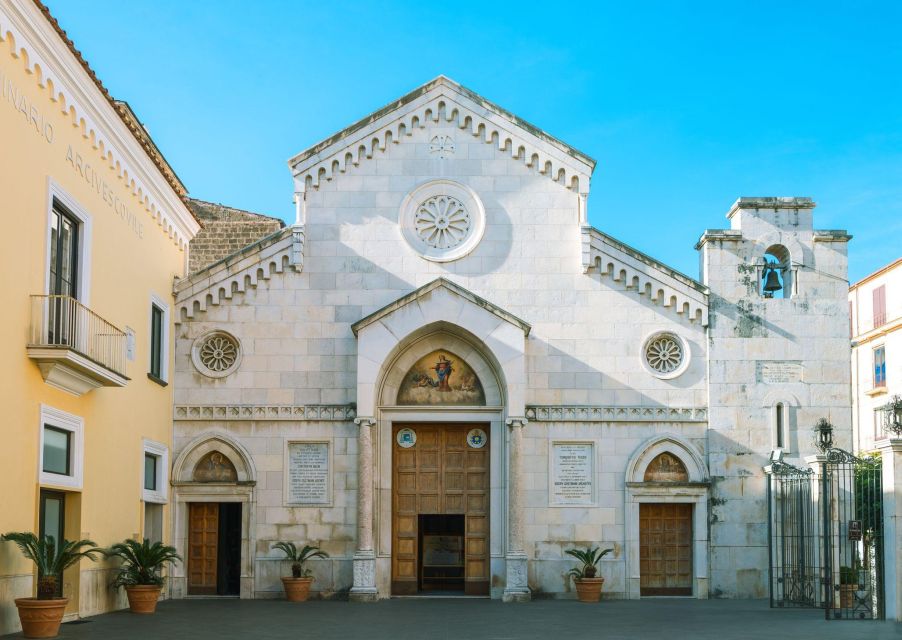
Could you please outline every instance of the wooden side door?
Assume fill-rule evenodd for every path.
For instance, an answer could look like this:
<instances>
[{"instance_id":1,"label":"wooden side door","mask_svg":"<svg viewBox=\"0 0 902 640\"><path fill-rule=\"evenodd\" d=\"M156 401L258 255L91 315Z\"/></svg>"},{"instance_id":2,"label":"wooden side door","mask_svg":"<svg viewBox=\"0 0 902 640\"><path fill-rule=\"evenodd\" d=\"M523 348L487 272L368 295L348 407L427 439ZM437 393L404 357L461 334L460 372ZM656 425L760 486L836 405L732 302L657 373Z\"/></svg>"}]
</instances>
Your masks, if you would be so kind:
<instances>
[{"instance_id":1,"label":"wooden side door","mask_svg":"<svg viewBox=\"0 0 902 640\"><path fill-rule=\"evenodd\" d=\"M427 514L465 514L465 593L486 596L489 592L489 442L479 449L469 447L466 441L467 432L476 426L489 430L486 425L395 425L393 431L393 500L392 593L397 595L414 594L418 592L418 517ZM408 449L397 444L397 431L408 426L416 431L416 444Z\"/></svg>"},{"instance_id":2,"label":"wooden side door","mask_svg":"<svg viewBox=\"0 0 902 640\"><path fill-rule=\"evenodd\" d=\"M188 578L188 595L217 595L217 580L219 517L219 503L189 503Z\"/></svg>"},{"instance_id":3,"label":"wooden side door","mask_svg":"<svg viewBox=\"0 0 902 640\"><path fill-rule=\"evenodd\" d=\"M669 595L674 596L692 595L692 504L665 504L640 504L640 595L649 596Z\"/></svg>"}]
</instances>

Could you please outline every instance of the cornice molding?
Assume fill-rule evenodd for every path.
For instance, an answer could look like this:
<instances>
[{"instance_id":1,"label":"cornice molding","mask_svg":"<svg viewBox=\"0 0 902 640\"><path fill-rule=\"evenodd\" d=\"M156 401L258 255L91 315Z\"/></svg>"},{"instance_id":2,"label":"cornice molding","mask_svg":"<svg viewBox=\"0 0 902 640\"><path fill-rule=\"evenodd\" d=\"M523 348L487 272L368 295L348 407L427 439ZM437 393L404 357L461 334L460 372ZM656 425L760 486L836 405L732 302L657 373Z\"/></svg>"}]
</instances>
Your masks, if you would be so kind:
<instances>
[{"instance_id":1,"label":"cornice molding","mask_svg":"<svg viewBox=\"0 0 902 640\"><path fill-rule=\"evenodd\" d=\"M368 417L358 417L353 405L175 405L173 414L175 421L227 421L272 420L355 422L372 420ZM707 408L637 407L628 407L544 405L529 405L526 410L525 418L509 418L519 423L534 422L707 422Z\"/></svg>"},{"instance_id":2,"label":"cornice molding","mask_svg":"<svg viewBox=\"0 0 902 640\"><path fill-rule=\"evenodd\" d=\"M173 415L175 421L212 421L280 420L303 421L321 421L352 422L357 415L353 405L175 405Z\"/></svg>"},{"instance_id":3,"label":"cornice molding","mask_svg":"<svg viewBox=\"0 0 902 640\"><path fill-rule=\"evenodd\" d=\"M597 273L623 285L626 289L647 297L650 301L669 309L691 322L708 326L708 288L702 284L590 226L583 226L581 232L583 268L586 273Z\"/></svg>"},{"instance_id":4,"label":"cornice molding","mask_svg":"<svg viewBox=\"0 0 902 640\"><path fill-rule=\"evenodd\" d=\"M204 312L211 306L219 305L225 300L232 300L234 293L243 293L252 288L256 288L259 282L269 280L274 274L282 273L292 265L297 272L303 269L303 254L304 232L297 227L286 227L183 279L177 279L174 285L174 293L176 301L176 323L195 318L196 314Z\"/></svg>"},{"instance_id":5,"label":"cornice molding","mask_svg":"<svg viewBox=\"0 0 902 640\"><path fill-rule=\"evenodd\" d=\"M363 329L441 287L479 307L483 308L505 321L515 326L523 332L524 336L528 336L531 330L530 324L498 306L484 299L458 284L444 277L440 277L399 298L351 325L351 329L356 336Z\"/></svg>"},{"instance_id":6,"label":"cornice molding","mask_svg":"<svg viewBox=\"0 0 902 640\"><path fill-rule=\"evenodd\" d=\"M34 76L37 86L44 90L50 102L55 103L62 113L71 119L72 126L79 129L81 136L109 168L115 171L126 189L136 196L146 211L182 251L201 227L167 178L145 152L114 107L102 93L34 2L30 0L11 0L0 4L0 42L5 44L11 57L22 62L27 73Z\"/></svg>"},{"instance_id":7,"label":"cornice molding","mask_svg":"<svg viewBox=\"0 0 902 640\"><path fill-rule=\"evenodd\" d=\"M440 78L397 102L374 113L342 132L289 160L298 192L319 188L321 184L374 157L377 152L384 153L419 129L424 129L430 124L453 125L487 144L495 144L498 150L508 152L512 159L520 161L567 189L577 193L587 194L594 161L559 143L538 128L533 133L524 123L447 79Z\"/></svg>"},{"instance_id":8,"label":"cornice molding","mask_svg":"<svg viewBox=\"0 0 902 640\"><path fill-rule=\"evenodd\" d=\"M560 405L527 405L526 416L529 420L539 422L707 422L707 408L701 407L678 408L674 407L620 407L576 405L572 406Z\"/></svg>"}]
</instances>

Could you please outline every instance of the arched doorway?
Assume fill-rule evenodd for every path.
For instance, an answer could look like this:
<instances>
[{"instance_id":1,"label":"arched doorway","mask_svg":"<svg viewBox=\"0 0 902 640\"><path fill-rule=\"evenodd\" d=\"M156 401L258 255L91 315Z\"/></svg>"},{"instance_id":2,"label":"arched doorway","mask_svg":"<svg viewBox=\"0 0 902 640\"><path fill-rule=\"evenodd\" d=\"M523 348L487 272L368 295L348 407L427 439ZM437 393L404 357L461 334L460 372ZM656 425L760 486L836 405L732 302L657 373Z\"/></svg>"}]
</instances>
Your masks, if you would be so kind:
<instances>
[{"instance_id":1,"label":"arched doorway","mask_svg":"<svg viewBox=\"0 0 902 640\"><path fill-rule=\"evenodd\" d=\"M378 445L386 455L384 469L376 483L383 482L378 512L389 516L379 528L379 539L390 556L391 595L444 594L489 595L494 555L496 572L503 572L503 497L498 493L504 437L503 420L503 393L496 370L473 337L447 327L438 328L402 343L386 365L379 392L378 423L380 430Z\"/></svg>"},{"instance_id":2,"label":"arched doorway","mask_svg":"<svg viewBox=\"0 0 902 640\"><path fill-rule=\"evenodd\" d=\"M526 390L525 347L530 325L445 278L439 278L351 325L358 339L357 376L357 414L359 452L358 547L354 557L354 585L349 596L354 600L370 600L392 594L393 559L397 544L393 544L394 454L396 427L419 425L435 428L464 425L484 431L488 450L482 457L488 461L488 538L484 541L489 557L481 581L491 586L491 595L509 601L530 599L527 583L527 558L523 549L522 482L521 464ZM479 377L485 397L482 404L429 403L403 404L398 393L417 361L443 350L453 354Z\"/></svg>"},{"instance_id":3,"label":"arched doorway","mask_svg":"<svg viewBox=\"0 0 902 640\"><path fill-rule=\"evenodd\" d=\"M208 433L200 436L186 446L177 457L172 473L175 499L174 523L174 545L184 560L173 568L171 579L173 598L193 595L253 597L253 517L256 475L250 455L239 442L222 433Z\"/></svg>"},{"instance_id":4,"label":"arched doorway","mask_svg":"<svg viewBox=\"0 0 902 640\"><path fill-rule=\"evenodd\" d=\"M694 446L675 435L660 435L642 444L633 456L627 468L626 483L626 555L629 597L658 596L693 596L706 599L708 592L707 548L707 506L709 483L704 462Z\"/></svg>"}]
</instances>

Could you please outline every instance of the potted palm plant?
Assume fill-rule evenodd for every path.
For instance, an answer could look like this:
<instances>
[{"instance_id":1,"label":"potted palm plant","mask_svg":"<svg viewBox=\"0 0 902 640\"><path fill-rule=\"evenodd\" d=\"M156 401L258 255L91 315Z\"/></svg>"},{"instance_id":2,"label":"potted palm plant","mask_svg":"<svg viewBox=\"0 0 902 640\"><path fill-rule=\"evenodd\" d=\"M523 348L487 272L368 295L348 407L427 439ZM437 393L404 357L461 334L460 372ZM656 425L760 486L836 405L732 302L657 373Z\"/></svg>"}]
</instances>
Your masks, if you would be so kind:
<instances>
[{"instance_id":1,"label":"potted palm plant","mask_svg":"<svg viewBox=\"0 0 902 640\"><path fill-rule=\"evenodd\" d=\"M125 587L131 613L154 614L163 585L162 568L166 565L181 560L174 547L165 545L159 541L152 544L145 538L142 543L130 538L116 544L103 553L109 558L119 558L121 562L113 587Z\"/></svg>"},{"instance_id":2,"label":"potted palm plant","mask_svg":"<svg viewBox=\"0 0 902 640\"><path fill-rule=\"evenodd\" d=\"M564 552L581 562L581 566L571 569L568 575L572 576L576 586L578 598L580 602L594 603L600 600L602 586L605 579L597 576L597 564L604 556L613 551L611 548L602 550L588 546L585 550L577 549L569 549Z\"/></svg>"},{"instance_id":3,"label":"potted palm plant","mask_svg":"<svg viewBox=\"0 0 902 640\"><path fill-rule=\"evenodd\" d=\"M60 578L66 569L76 564L83 558L95 561L95 555L101 551L92 540L63 541L58 545L53 537L49 536L40 537L30 532L11 532L0 536L0 540L13 542L20 550L24 557L34 562L37 569L37 598L17 598L15 601L25 638L51 638L57 636L68 600L66 597L56 597L60 590Z\"/></svg>"},{"instance_id":4,"label":"potted palm plant","mask_svg":"<svg viewBox=\"0 0 902 640\"><path fill-rule=\"evenodd\" d=\"M302 602L308 600L311 585L314 580L309 569L304 568L304 563L311 558L329 558L328 554L316 546L306 545L299 551L293 542L280 541L273 544L272 548L283 551L291 563L292 577L281 577L287 600L293 602Z\"/></svg>"},{"instance_id":5,"label":"potted palm plant","mask_svg":"<svg viewBox=\"0 0 902 640\"><path fill-rule=\"evenodd\" d=\"M859 572L857 567L843 566L840 567L839 578L840 576L840 598L839 607L849 609L855 607L855 593L858 587L859 579Z\"/></svg>"}]
</instances>

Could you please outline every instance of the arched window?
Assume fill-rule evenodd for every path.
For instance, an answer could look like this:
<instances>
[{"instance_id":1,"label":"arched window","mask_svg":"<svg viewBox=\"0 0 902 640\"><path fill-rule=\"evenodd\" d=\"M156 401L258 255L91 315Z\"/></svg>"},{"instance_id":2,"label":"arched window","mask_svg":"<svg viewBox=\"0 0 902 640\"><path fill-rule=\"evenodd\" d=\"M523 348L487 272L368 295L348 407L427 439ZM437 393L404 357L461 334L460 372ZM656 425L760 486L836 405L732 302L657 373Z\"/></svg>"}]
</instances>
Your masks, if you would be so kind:
<instances>
[{"instance_id":1,"label":"arched window","mask_svg":"<svg viewBox=\"0 0 902 640\"><path fill-rule=\"evenodd\" d=\"M784 449L785 445L784 416L784 406L781 402L775 405L775 444L776 448Z\"/></svg>"},{"instance_id":2,"label":"arched window","mask_svg":"<svg viewBox=\"0 0 902 640\"><path fill-rule=\"evenodd\" d=\"M783 245L772 245L765 252L759 274L759 291L766 298L789 299L794 292L794 271L789 251Z\"/></svg>"}]
</instances>

